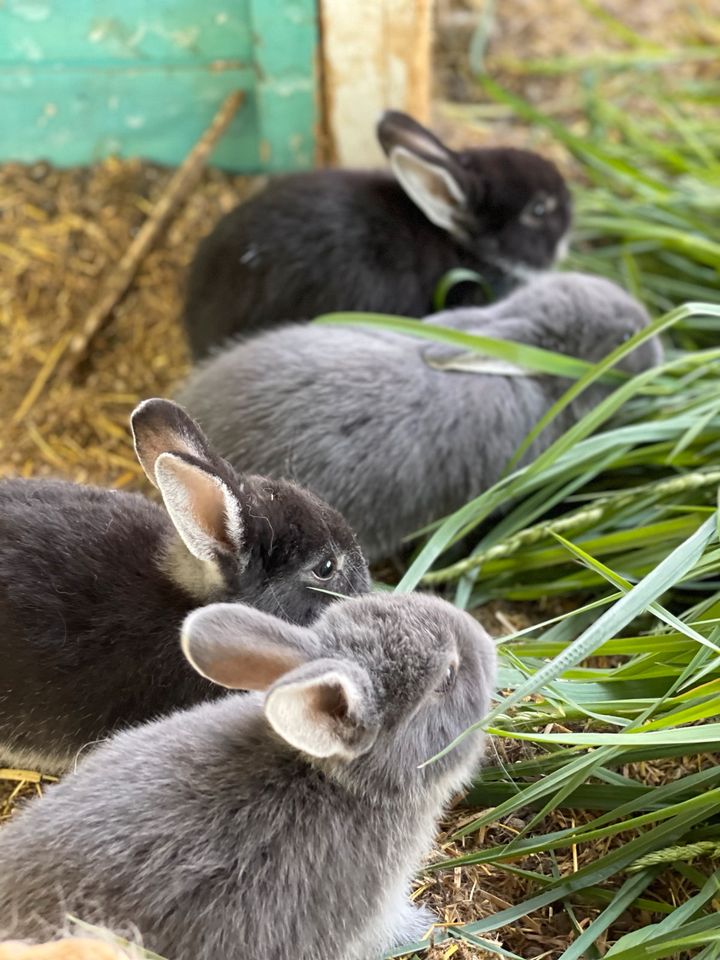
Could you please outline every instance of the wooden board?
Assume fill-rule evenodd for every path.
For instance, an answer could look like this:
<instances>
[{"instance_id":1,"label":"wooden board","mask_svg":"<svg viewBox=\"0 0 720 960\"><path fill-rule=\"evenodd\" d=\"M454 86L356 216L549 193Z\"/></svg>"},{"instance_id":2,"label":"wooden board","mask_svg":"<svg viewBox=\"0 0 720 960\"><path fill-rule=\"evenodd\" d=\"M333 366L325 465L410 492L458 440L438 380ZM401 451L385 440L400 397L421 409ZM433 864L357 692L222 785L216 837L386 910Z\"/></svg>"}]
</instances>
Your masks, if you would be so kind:
<instances>
[{"instance_id":1,"label":"wooden board","mask_svg":"<svg viewBox=\"0 0 720 960\"><path fill-rule=\"evenodd\" d=\"M230 89L243 89L249 96L213 159L216 164L234 170L287 170L311 167L315 158L317 25L314 0L4 0L0 5L0 161L47 159L60 166L87 163L109 154L138 155L161 163L176 164L186 155Z\"/></svg>"},{"instance_id":2,"label":"wooden board","mask_svg":"<svg viewBox=\"0 0 720 960\"><path fill-rule=\"evenodd\" d=\"M384 109L393 108L408 112L422 122L428 122L430 105L431 29L432 0L319 0L322 24L322 48L324 103L324 132L330 159L342 166L371 166L385 161L375 139L374 130L378 116Z\"/></svg>"}]
</instances>

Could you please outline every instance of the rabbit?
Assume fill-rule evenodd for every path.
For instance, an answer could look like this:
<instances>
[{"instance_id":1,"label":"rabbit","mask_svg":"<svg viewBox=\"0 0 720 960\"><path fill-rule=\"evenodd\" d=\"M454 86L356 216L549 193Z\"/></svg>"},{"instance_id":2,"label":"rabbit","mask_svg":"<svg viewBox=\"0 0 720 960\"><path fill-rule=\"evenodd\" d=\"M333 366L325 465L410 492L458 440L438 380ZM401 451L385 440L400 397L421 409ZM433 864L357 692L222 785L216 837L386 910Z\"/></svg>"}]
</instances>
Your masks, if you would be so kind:
<instances>
[{"instance_id":1,"label":"rabbit","mask_svg":"<svg viewBox=\"0 0 720 960\"><path fill-rule=\"evenodd\" d=\"M136 407L131 420L137 455L148 477L160 491L167 510L137 494L88 487L62 481L13 479L0 482L0 727L0 757L14 765L58 773L70 766L80 749L112 731L217 695L217 690L188 667L177 646L177 633L187 612L210 601L239 600L302 624L311 622L336 594L353 594L369 590L368 566L346 521L315 496L291 483L254 476L239 476L211 450L198 426L175 403L153 398Z\"/></svg>"},{"instance_id":2,"label":"rabbit","mask_svg":"<svg viewBox=\"0 0 720 960\"><path fill-rule=\"evenodd\" d=\"M465 267L481 272L492 295L501 296L531 272L548 269L563 252L571 220L571 196L555 165L533 152L504 147L453 151L407 114L389 110L380 119L376 133L390 163L390 171L325 170L296 174L272 181L265 190L226 215L200 244L189 271L184 320L193 357L198 360L231 336L339 310L377 311L420 318L431 310L433 293L440 278L452 268ZM488 293L480 287L466 284L457 287L462 302L485 302Z\"/></svg>"},{"instance_id":3,"label":"rabbit","mask_svg":"<svg viewBox=\"0 0 720 960\"><path fill-rule=\"evenodd\" d=\"M385 331L308 324L289 326L248 339L200 365L178 395L229 461L275 477L289 477L313 490L346 516L371 563L398 551L405 537L458 508L496 482L523 438L570 385L566 379L545 375L517 376L438 369L462 349ZM430 316L425 320L451 328L524 343L595 362L648 323L646 310L623 290L603 278L567 273L544 274L494 306L455 309ZM569 405L534 442L522 462L527 463L592 408L609 388L601 383L590 388ZM619 366L632 374L658 363L663 353L655 337L634 350Z\"/></svg>"},{"instance_id":4,"label":"rabbit","mask_svg":"<svg viewBox=\"0 0 720 960\"><path fill-rule=\"evenodd\" d=\"M411 880L433 838L437 820L450 798L468 782L483 753L483 734L473 729L447 754L424 765L486 713L495 677L495 647L481 626L468 614L431 595L379 593L344 600L326 608L312 627L300 627L241 604L213 604L190 613L181 632L184 654L199 673L226 688L258 691L201 705L118 734L88 757L74 774L26 805L0 833L0 934L20 939L45 938L61 928L66 911L124 934L131 926L149 949L175 960L371 960L395 945L421 938L434 919L406 899Z\"/></svg>"}]
</instances>

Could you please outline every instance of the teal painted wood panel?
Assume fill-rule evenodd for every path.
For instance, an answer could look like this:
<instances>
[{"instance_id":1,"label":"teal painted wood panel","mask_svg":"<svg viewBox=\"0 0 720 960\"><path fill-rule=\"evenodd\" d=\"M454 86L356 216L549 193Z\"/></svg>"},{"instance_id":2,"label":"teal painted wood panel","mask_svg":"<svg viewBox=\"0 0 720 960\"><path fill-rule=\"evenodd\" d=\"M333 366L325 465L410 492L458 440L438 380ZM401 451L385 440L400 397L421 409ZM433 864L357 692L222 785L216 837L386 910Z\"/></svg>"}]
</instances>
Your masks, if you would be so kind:
<instances>
[{"instance_id":1,"label":"teal painted wood panel","mask_svg":"<svg viewBox=\"0 0 720 960\"><path fill-rule=\"evenodd\" d=\"M316 113L316 75L317 14L314 0L299 2L291 0L249 0L249 9L254 32L254 50L257 69L256 97L258 124L258 150L261 165L269 169L282 169L289 166L311 167L314 162ZM309 119L312 135L308 136L302 131ZM286 131L283 136L277 137L277 131Z\"/></svg>"},{"instance_id":2,"label":"teal painted wood panel","mask_svg":"<svg viewBox=\"0 0 720 960\"><path fill-rule=\"evenodd\" d=\"M6 0L0 3L0 160L32 161L43 158L61 166L88 163L107 155L142 156L161 163L178 164L204 130L227 93L237 88L246 91L246 100L214 156L214 163L229 169L246 171L303 169L312 166L315 154L317 17L314 0Z\"/></svg>"},{"instance_id":3,"label":"teal painted wood panel","mask_svg":"<svg viewBox=\"0 0 720 960\"><path fill-rule=\"evenodd\" d=\"M119 63L143 64L162 63L195 63L220 58L249 61L252 57L248 0L67 0L5 0L0 6L0 64L18 62L67 65ZM272 0L268 0L268 7L274 7Z\"/></svg>"}]
</instances>

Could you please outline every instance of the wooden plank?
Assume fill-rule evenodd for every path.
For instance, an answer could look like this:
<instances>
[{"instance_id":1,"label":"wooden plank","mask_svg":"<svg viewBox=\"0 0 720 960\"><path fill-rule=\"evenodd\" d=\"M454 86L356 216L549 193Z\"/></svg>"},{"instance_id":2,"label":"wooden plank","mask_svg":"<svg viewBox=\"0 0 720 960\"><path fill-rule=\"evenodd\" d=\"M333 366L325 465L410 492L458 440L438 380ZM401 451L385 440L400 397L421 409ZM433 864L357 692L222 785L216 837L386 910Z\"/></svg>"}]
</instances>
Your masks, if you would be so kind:
<instances>
[{"instance_id":1,"label":"wooden plank","mask_svg":"<svg viewBox=\"0 0 720 960\"><path fill-rule=\"evenodd\" d=\"M108 155L141 156L160 163L176 165L200 136L225 96L234 89L251 90L254 77L251 70L231 70L216 74L194 69L148 68L141 71L115 70L84 67L59 70L44 69L0 71L0 106L3 132L0 141L0 159L32 162L43 157L58 165L88 164ZM260 164L256 132L257 122L255 105L251 102L242 107L213 157L213 162L228 169L259 170Z\"/></svg>"},{"instance_id":2,"label":"wooden plank","mask_svg":"<svg viewBox=\"0 0 720 960\"><path fill-rule=\"evenodd\" d=\"M304 169L313 165L315 152L316 98L315 64L317 41L315 0L9 0L0 0L0 160L15 159L30 162L43 157L58 165L88 163L112 153L124 156L139 155L160 163L179 164L210 121L221 101L233 88L247 92L246 102L212 160L224 168L247 171Z\"/></svg>"},{"instance_id":3,"label":"wooden plank","mask_svg":"<svg viewBox=\"0 0 720 960\"><path fill-rule=\"evenodd\" d=\"M315 161L317 113L316 68L318 26L315 0L249 0L249 10L254 40L253 49L257 78L255 93L258 124L258 149L262 169L273 171L309 168Z\"/></svg>"},{"instance_id":4,"label":"wooden plank","mask_svg":"<svg viewBox=\"0 0 720 960\"><path fill-rule=\"evenodd\" d=\"M403 109L424 123L428 120L430 102L431 0L319 0L322 25L322 79L325 102L325 134L328 145L329 159L343 166L370 166L383 162L383 155L374 138L374 127L380 113L387 108Z\"/></svg>"},{"instance_id":5,"label":"wooden plank","mask_svg":"<svg viewBox=\"0 0 720 960\"><path fill-rule=\"evenodd\" d=\"M0 6L0 64L97 65L134 64L139 67L170 63L206 63L219 59L230 59L248 64L252 58L252 41L249 24L248 0L92 0L5 0Z\"/></svg>"}]
</instances>

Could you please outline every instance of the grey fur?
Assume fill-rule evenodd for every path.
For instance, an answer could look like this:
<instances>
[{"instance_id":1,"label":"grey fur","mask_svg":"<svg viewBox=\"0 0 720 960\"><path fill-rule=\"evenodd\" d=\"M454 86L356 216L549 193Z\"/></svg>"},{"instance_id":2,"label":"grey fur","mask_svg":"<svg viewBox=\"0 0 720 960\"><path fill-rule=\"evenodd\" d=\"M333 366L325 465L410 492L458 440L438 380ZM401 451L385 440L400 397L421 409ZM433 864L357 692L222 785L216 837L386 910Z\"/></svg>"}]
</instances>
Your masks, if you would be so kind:
<instances>
[{"instance_id":1,"label":"grey fur","mask_svg":"<svg viewBox=\"0 0 720 960\"><path fill-rule=\"evenodd\" d=\"M226 509L207 512L205 527L177 498L178 482L164 490L189 543L204 556L193 555L161 507L136 494L92 488L61 481L15 479L0 481L0 761L56 773L68 767L83 748L121 728L215 697L218 690L191 671L177 648L177 632L187 612L212 600L239 600L298 623L310 622L333 598L313 586L349 595L369 589L368 568L346 521L315 496L293 484L255 476L240 477L210 450L200 430L176 404L160 399L146 401L132 415L138 454L154 483L157 463L189 475L206 503L213 494ZM312 570L329 555L339 559L338 571L328 580L320 581Z\"/></svg>"},{"instance_id":2,"label":"grey fur","mask_svg":"<svg viewBox=\"0 0 720 960\"><path fill-rule=\"evenodd\" d=\"M418 767L486 713L494 682L495 648L480 625L465 613L431 596L378 594L330 605L312 628L298 628L242 605L212 605L189 616L184 633L185 651L209 673L222 672L227 684L257 686L257 656L276 671L267 694L232 695L115 736L62 782L20 811L0 833L0 936L24 939L48 938L62 929L64 911L140 936L145 946L176 960L371 960L393 945L423 936L433 918L407 901L410 879L431 844L438 817L454 793L466 783L482 757L483 736L473 732L445 757L423 768ZM273 702L305 683L328 677L345 679L355 691L339 711L335 687L328 705L310 695L311 725L324 724L340 748L323 757L294 749L268 720ZM279 673L272 654L301 664Z\"/></svg>"},{"instance_id":3,"label":"grey fur","mask_svg":"<svg viewBox=\"0 0 720 960\"><path fill-rule=\"evenodd\" d=\"M290 326L241 342L196 369L180 396L221 451L236 466L297 480L327 500L348 518L369 558L376 559L399 548L402 539L428 523L456 509L494 483L525 435L569 386L568 380L544 375L519 377L436 370L428 364L458 353L456 349L394 333L311 325ZM427 317L429 322L542 347L595 362L649 322L645 309L619 287L601 278L569 273L544 275L493 306L463 308ZM543 432L524 459L526 463L592 408L608 389L598 384L583 393ZM634 373L659 362L663 353L656 337L634 351L619 366Z\"/></svg>"}]
</instances>

